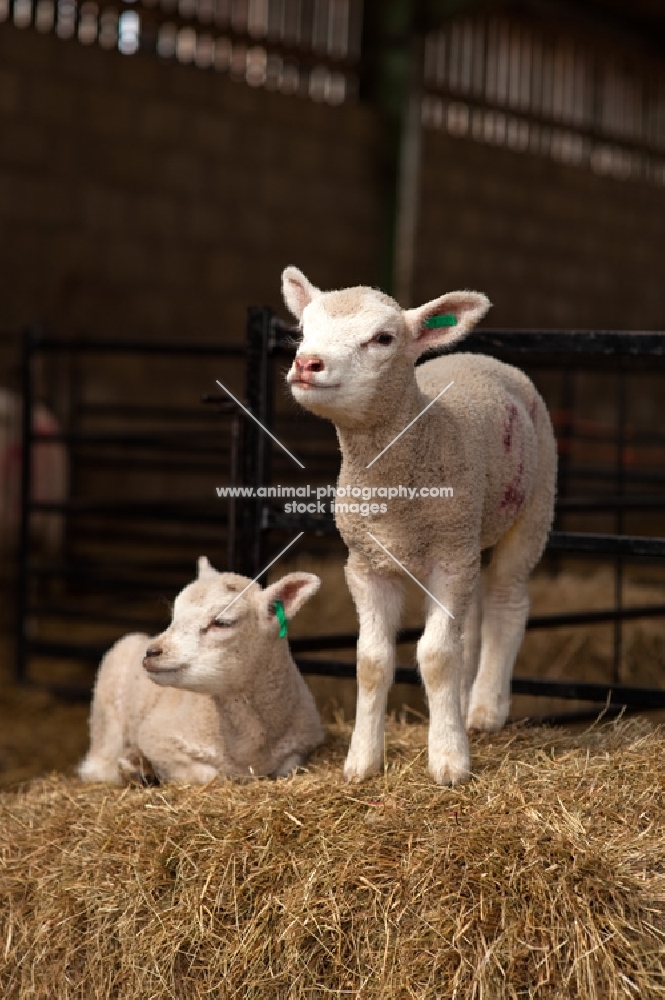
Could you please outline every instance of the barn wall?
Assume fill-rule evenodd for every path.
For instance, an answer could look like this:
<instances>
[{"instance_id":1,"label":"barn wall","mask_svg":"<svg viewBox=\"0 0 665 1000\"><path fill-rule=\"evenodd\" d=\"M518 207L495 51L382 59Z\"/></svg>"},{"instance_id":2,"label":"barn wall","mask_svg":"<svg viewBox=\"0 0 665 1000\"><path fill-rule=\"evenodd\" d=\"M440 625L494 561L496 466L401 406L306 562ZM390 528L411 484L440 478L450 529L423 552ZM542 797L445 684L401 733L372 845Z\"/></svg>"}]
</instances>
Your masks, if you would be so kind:
<instances>
[{"instance_id":1,"label":"barn wall","mask_svg":"<svg viewBox=\"0 0 665 1000\"><path fill-rule=\"evenodd\" d=\"M301 264L327 285L376 280L381 208L376 183L379 130L370 112L358 106L324 107L305 100L253 90L215 74L146 56L125 56L4 25L0 26L0 328L14 328L36 318L63 332L85 330L125 336L141 334L242 337L247 303L278 303L280 269L287 263Z\"/></svg>"},{"instance_id":2,"label":"barn wall","mask_svg":"<svg viewBox=\"0 0 665 1000\"><path fill-rule=\"evenodd\" d=\"M370 109L350 104L337 109L252 89L218 75L145 56L128 57L0 24L0 334L36 319L65 334L86 331L109 336L209 337L241 342L248 303L279 303L279 274L285 263L299 264L323 287L377 280L381 258L383 169L380 122ZM423 191L414 300L423 301L457 286L485 290L496 304L488 322L499 326L664 328L665 291L660 272L665 233L665 191L655 187L614 181L540 158L427 131L424 138ZM152 396L194 407L219 372L206 363L169 364L115 359L69 372L76 392L100 403ZM125 473L120 484L125 497L211 496L214 483L153 473L150 486ZM591 415L611 421L605 386L598 380L583 394ZM640 399L645 430L656 425L657 385ZM99 472L83 475L83 492L106 497L107 481ZM0 341L0 375L6 383L11 347ZM222 376L236 390L243 388L240 368ZM44 380L57 390L63 384L54 372Z\"/></svg>"},{"instance_id":3,"label":"barn wall","mask_svg":"<svg viewBox=\"0 0 665 1000\"><path fill-rule=\"evenodd\" d=\"M618 329L663 329L665 325L665 286L661 274L662 249L665 244L665 188L646 183L618 181L536 155L522 154L429 130L424 135L422 202L415 301L423 301L451 288L466 287L484 290L495 304L487 320L491 326L512 327Z\"/></svg>"},{"instance_id":4,"label":"barn wall","mask_svg":"<svg viewBox=\"0 0 665 1000\"><path fill-rule=\"evenodd\" d=\"M106 333L241 337L247 303L279 302L279 272L286 262L299 263L323 286L376 281L381 259L382 181L380 122L370 109L352 104L336 108L252 89L216 74L146 56L129 56L0 25L0 331L37 318L64 332L85 329ZM501 326L662 328L665 292L659 271L659 251L665 241L665 189L651 185L617 181L533 155L522 154L429 130L425 132L422 206L414 299L421 300L457 285L485 289L496 304L489 322Z\"/></svg>"}]
</instances>

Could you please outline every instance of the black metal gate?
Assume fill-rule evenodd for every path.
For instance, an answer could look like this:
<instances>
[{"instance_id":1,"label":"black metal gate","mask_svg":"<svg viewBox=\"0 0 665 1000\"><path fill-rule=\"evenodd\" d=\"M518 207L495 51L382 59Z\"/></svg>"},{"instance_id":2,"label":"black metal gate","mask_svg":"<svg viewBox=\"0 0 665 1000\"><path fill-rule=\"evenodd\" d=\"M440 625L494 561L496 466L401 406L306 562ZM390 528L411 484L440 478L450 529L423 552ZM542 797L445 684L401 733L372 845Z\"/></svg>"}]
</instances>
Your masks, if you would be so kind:
<instances>
[{"instance_id":1,"label":"black metal gate","mask_svg":"<svg viewBox=\"0 0 665 1000\"><path fill-rule=\"evenodd\" d=\"M120 569L65 558L55 566L33 558L30 536L30 517L41 510L57 510L70 520L96 516L99 530L126 530L123 526L138 519L181 526L182 530L206 523L217 552L225 531L227 567L258 577L276 550L275 538L282 533L313 532L320 539L337 535L332 516L289 514L269 499L258 496L233 499L226 519L219 503L180 504L121 502L85 506L74 496L62 505L43 505L31 499L31 452L41 439L32 430L35 358L44 353L130 353L175 358L201 356L223 364L245 360L245 401L241 406L224 392L207 394L205 412L218 411L226 423L215 426L216 446L209 433L203 446L200 438L181 436L175 448L172 428L163 440L154 434L148 443L176 473L183 452L209 463L222 459L230 473L228 481L253 489L272 483L276 449L265 430L276 431L279 397L274 388L277 373L294 351L293 329L279 320L269 308L251 308L248 317L246 349L199 344L122 343L107 341L63 341L31 329L24 335L22 372L24 451L16 629L16 675L20 681L29 681L32 657L75 658L96 664L107 644L41 638L36 623L48 616L73 621L100 619L99 613L76 607L77 595L87 589L149 593L166 590L165 571L181 585L191 578L192 565L166 560ZM619 684L623 622L648 617L665 617L665 605L624 607L622 597L623 571L627 561L665 561L665 539L623 533L624 516L631 511L665 512L665 477L655 472L635 475L625 467L627 381L645 372L665 372L665 335L659 333L492 331L473 334L465 344L465 350L490 354L534 373L556 369L612 372L616 388L615 467L602 473L613 492L601 495L571 493L571 482L594 482L594 470L575 469L562 460L556 521L573 512L611 513L616 531L612 533L570 532L555 526L546 549L550 558L563 554L613 561L615 580L615 604L607 609L532 617L527 626L531 630L614 622L614 678L608 685L514 677L513 692L644 708L665 707L665 689L630 687ZM352 633L295 638L291 645L303 672L340 677L354 677L354 666L343 661L307 659L307 653L353 648L357 637ZM90 439L74 428L60 438L73 449L93 444L101 451L112 442L128 456L147 442L137 431ZM64 597L44 596L35 584L42 579L64 581ZM137 626L137 622L109 614L100 616L117 635ZM305 415L300 419L297 434L309 433L315 442L324 425ZM396 681L419 683L416 670L399 666ZM413 642L420 636L420 629L403 629L397 641ZM116 415L132 419L131 409L119 404ZM638 495L632 487L647 482L651 492ZM573 435L572 427L563 425L559 438ZM255 419L246 418L243 405ZM76 596L68 594L73 581Z\"/></svg>"}]
</instances>

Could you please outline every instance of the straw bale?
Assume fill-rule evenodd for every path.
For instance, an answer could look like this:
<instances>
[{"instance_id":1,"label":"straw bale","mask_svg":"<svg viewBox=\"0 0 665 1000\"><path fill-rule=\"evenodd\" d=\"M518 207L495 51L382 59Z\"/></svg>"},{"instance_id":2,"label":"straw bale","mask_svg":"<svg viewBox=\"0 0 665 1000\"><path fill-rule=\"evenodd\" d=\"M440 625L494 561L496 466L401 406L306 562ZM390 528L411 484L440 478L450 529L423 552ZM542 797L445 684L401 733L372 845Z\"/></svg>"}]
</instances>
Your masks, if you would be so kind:
<instances>
[{"instance_id":1,"label":"straw bale","mask_svg":"<svg viewBox=\"0 0 665 1000\"><path fill-rule=\"evenodd\" d=\"M0 787L16 787L19 783L44 774L53 769L70 770L83 756L87 749L89 704L65 704L46 691L18 686L8 675L8 670L0 670Z\"/></svg>"},{"instance_id":2,"label":"straw bale","mask_svg":"<svg viewBox=\"0 0 665 1000\"><path fill-rule=\"evenodd\" d=\"M54 775L0 796L0 893L0 995L8 1000L62 1000L238 998L457 998L467 1000L665 998L665 730L635 719L597 725L580 734L520 725L472 739L474 781L448 791L433 784L425 769L426 728L422 725L389 724L386 773L360 786L344 785L339 771L351 730L344 724L333 725L307 771L283 780L236 784L222 780L208 786L113 789Z\"/></svg>"}]
</instances>

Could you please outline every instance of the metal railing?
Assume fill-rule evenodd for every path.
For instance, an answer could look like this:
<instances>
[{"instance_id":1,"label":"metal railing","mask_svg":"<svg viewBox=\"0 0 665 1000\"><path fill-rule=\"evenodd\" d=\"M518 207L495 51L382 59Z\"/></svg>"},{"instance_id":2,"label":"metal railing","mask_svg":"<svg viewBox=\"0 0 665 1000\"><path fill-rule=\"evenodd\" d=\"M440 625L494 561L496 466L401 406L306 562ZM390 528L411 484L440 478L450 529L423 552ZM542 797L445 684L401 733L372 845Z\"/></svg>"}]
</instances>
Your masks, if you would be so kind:
<instances>
[{"instance_id":1,"label":"metal railing","mask_svg":"<svg viewBox=\"0 0 665 1000\"><path fill-rule=\"evenodd\" d=\"M331 516L287 514L265 498L235 499L226 518L217 500L199 504L115 498L112 502L88 502L74 495L61 505L42 505L31 499L31 450L40 439L32 431L35 359L42 353L144 354L155 357L206 357L245 362L245 405L264 425L276 431L283 418L274 388L278 370L293 351L293 329L280 321L268 308L249 309L246 348L228 348L205 344L124 343L113 341L63 341L32 328L23 339L23 427L26 460L22 464L22 507L16 626L18 679L29 680L31 657L86 660L95 666L108 644L80 639L56 641L39 636L34 624L47 618L75 624L89 621L112 628L115 637L138 623L113 609L91 611L71 599L38 596L39 585L57 580L76 595L89 588L116 594L160 595L191 578L192 567L164 554L159 525L168 524L183 530L203 525L217 546L226 529L227 566L254 577L263 569L276 547L275 536L281 532L308 531L332 540L337 533ZM619 684L623 622L665 616L665 604L623 606L622 591L624 563L635 560L662 563L665 558L665 538L622 533L623 516L633 510L665 511L663 480L646 470L626 468L626 378L665 367L665 335L656 333L487 331L473 334L464 345L466 351L488 353L532 370L570 366L615 372L617 383L617 425L614 433L615 469L603 471L616 492L605 496L564 496L558 501L557 520L573 512L612 512L617 530L612 534L553 530L547 547L550 558L565 554L581 558L612 560L615 576L615 600L613 608L532 616L527 628L544 629L614 623L614 678L606 684L514 677L513 692L644 708L665 707L665 690ZM95 515L92 533L116 531L118 539L151 538L160 546L160 559L135 559L130 567L70 558L54 564L32 558L29 521L35 512L60 511L71 522ZM208 414L230 420L228 448L213 447L219 425L205 444L178 431L189 464L225 456L232 483L254 488L271 483L277 456L270 440L253 421L246 420L225 395L214 393L204 397ZM105 447L119 446L119 469L148 446L155 462L182 460L183 450L175 451L170 436L164 457L159 432L86 433L74 427L58 438L72 449L93 444L103 465ZM358 636L352 633L294 638L291 646L304 673L353 678L356 669L352 663L308 658L306 654L354 648ZM303 415L295 428L299 439L316 443L326 424ZM567 464L566 483L592 481L595 470ZM660 491L649 496L633 495L628 488L645 477ZM418 684L416 670L399 666L396 681ZM421 629L403 629L398 636L399 643L417 642ZM169 405L149 409L157 421L174 415ZM320 466L334 471L338 456L329 448ZM128 404L119 404L119 413L133 414ZM564 428L575 439L569 420Z\"/></svg>"},{"instance_id":2,"label":"metal railing","mask_svg":"<svg viewBox=\"0 0 665 1000\"><path fill-rule=\"evenodd\" d=\"M200 405L203 392L193 397L192 407L170 406L167 400L132 403L122 399L122 389L117 403L80 403L71 426L48 438L34 432L32 416L36 394L36 362L48 354L64 359L147 358L158 362L188 360L239 362L245 357L243 348L204 343L62 339L31 326L22 338L22 427L21 498L15 615L16 677L19 682L31 681L31 662L37 657L53 660L83 660L96 665L108 645L129 628L155 631L163 626L148 601L166 600L193 577L195 556L205 552L233 567L237 559L236 511L232 508L226 516L212 487L227 467L234 486L238 472L242 412L228 399L215 407L228 425L228 443L224 446L217 414ZM75 475L69 495L60 502L48 503L33 498L34 447L65 446ZM209 494L194 501L128 495L124 476L135 471L162 476L199 475L210 479ZM61 552L46 556L34 546L31 529L34 516L48 513L62 517L66 528ZM123 594L139 601L139 616L90 606L89 597L104 594L111 600ZM115 488L110 494L87 496L78 484L101 472L109 474ZM109 640L94 642L84 638L86 626L109 625ZM129 543L141 548L141 555L122 560L113 550ZM51 638L47 623L70 623L66 638ZM214 384L214 371L202 372L201 391ZM88 696L89 691L64 688L64 694ZM104 430L89 429L103 417ZM101 553L92 550L102 540L106 547Z\"/></svg>"}]
</instances>

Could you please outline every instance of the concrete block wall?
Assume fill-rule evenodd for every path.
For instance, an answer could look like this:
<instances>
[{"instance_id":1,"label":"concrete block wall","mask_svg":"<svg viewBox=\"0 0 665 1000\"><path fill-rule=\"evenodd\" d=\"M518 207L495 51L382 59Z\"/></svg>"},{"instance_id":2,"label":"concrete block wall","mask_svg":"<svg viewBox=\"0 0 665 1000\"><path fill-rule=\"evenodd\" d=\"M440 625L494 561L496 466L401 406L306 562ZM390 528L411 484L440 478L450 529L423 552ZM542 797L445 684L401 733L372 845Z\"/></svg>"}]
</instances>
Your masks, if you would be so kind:
<instances>
[{"instance_id":1,"label":"concrete block wall","mask_svg":"<svg viewBox=\"0 0 665 1000\"><path fill-rule=\"evenodd\" d=\"M146 56L129 56L0 25L0 331L37 318L64 333L86 330L101 334L241 338L247 303L279 304L279 272L286 262L298 263L324 286L377 281L381 259L380 235L383 231L381 126L371 109L352 104L336 108L252 89L216 74ZM428 130L424 138L423 184L414 299L418 302L454 286L482 288L496 303L489 322L503 326L660 328L665 321L665 292L657 259L665 239L665 189L653 185L615 181L535 155L521 154Z\"/></svg>"},{"instance_id":2,"label":"concrete block wall","mask_svg":"<svg viewBox=\"0 0 665 1000\"><path fill-rule=\"evenodd\" d=\"M665 284L661 278L662 249L665 245L665 187L634 181L621 181L596 175L589 170L567 166L541 156L519 153L427 130L424 137L424 162L415 299L422 302L450 288L467 287L486 291L494 305L486 322L491 326L582 329L665 330Z\"/></svg>"},{"instance_id":3,"label":"concrete block wall","mask_svg":"<svg viewBox=\"0 0 665 1000\"><path fill-rule=\"evenodd\" d=\"M278 304L280 269L289 262L308 268L325 285L375 280L381 206L374 179L379 143L379 127L368 110L352 105L334 109L296 98L256 91L215 74L142 55L129 57L3 24L0 28L0 328L15 328L35 318L66 334L83 330L109 336L218 337L237 342L243 337L246 305L258 302Z\"/></svg>"},{"instance_id":4,"label":"concrete block wall","mask_svg":"<svg viewBox=\"0 0 665 1000\"><path fill-rule=\"evenodd\" d=\"M377 115L369 108L351 104L335 108L247 87L217 74L147 56L127 56L1 24L0 29L0 332L15 330L36 319L64 335L84 332L107 337L210 338L229 343L242 343L247 304L280 305L279 276L284 264L297 263L322 287L376 282L382 259L380 241L385 225L382 129ZM665 289L659 263L665 239L665 190L652 185L617 181L533 155L521 154L428 130L424 137L423 179L414 300L419 303L457 286L483 289L495 303L486 323L496 326L657 329L665 327ZM117 359L87 368L82 392L91 399L135 398L145 391L189 405L212 387L219 372L196 362L178 366L176 375L157 379L154 361ZM9 355L0 356L0 384L10 382ZM229 387L242 392L242 372L229 371ZM590 388L594 413L603 400Z\"/></svg>"}]
</instances>

